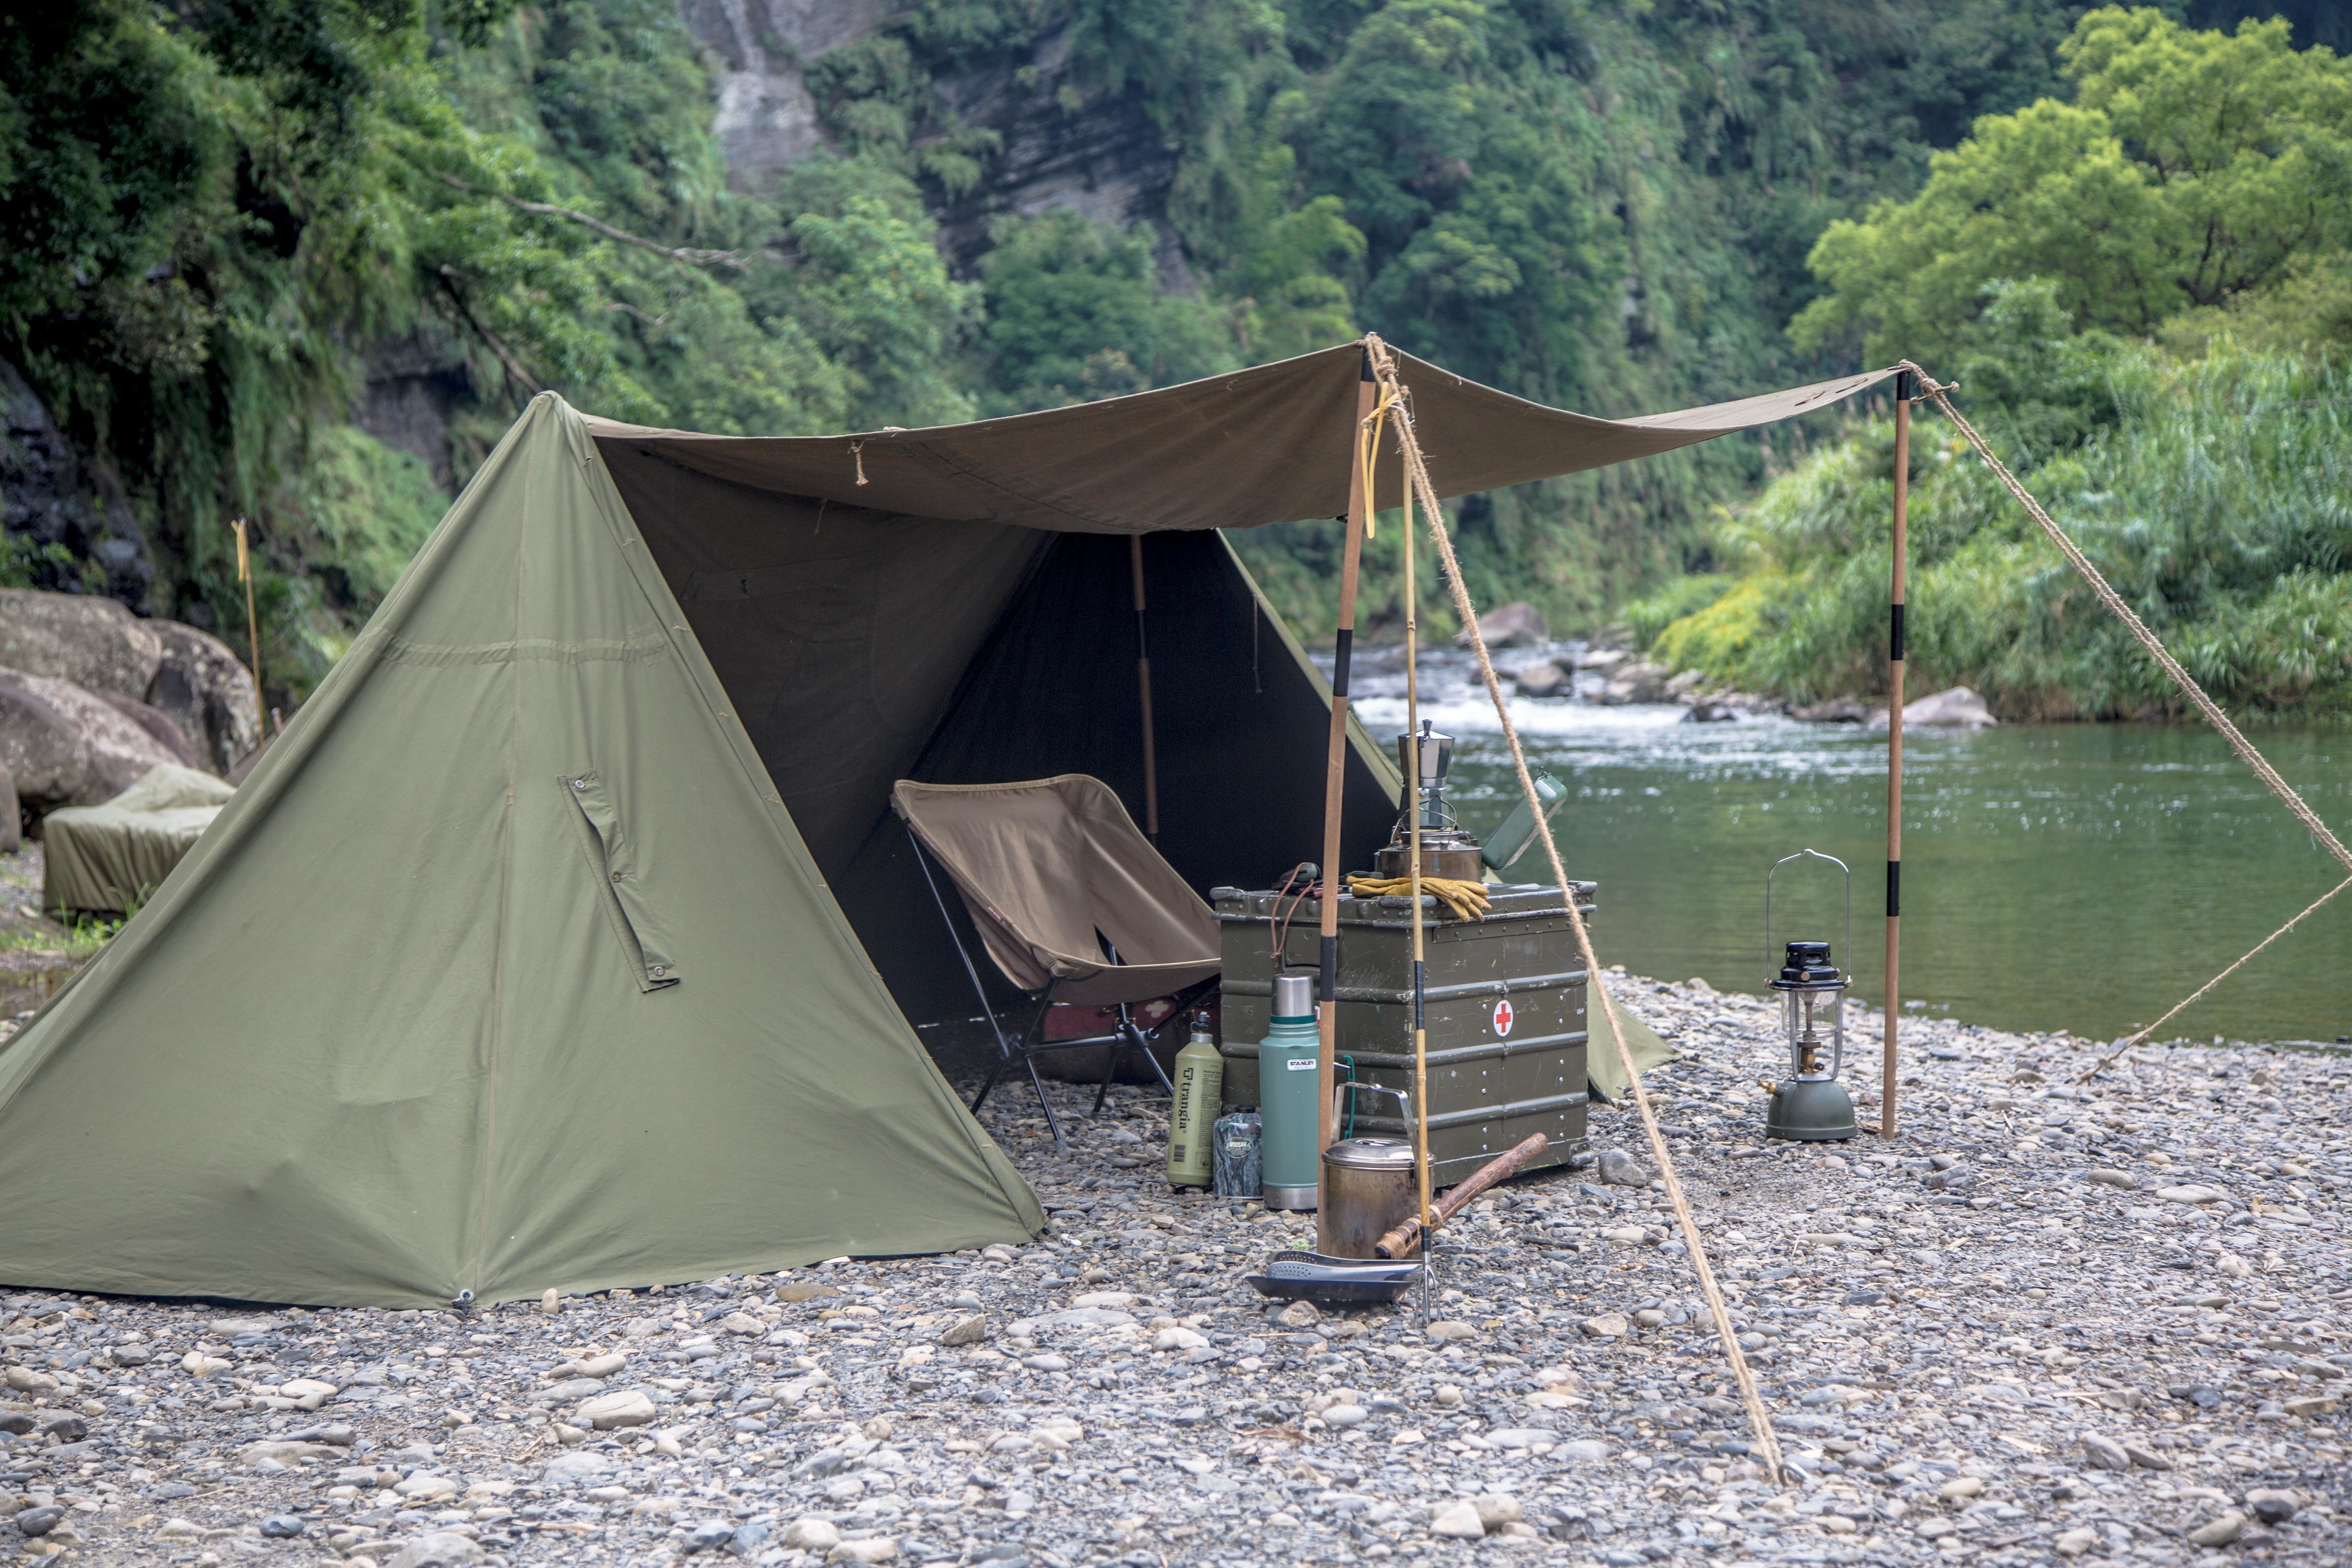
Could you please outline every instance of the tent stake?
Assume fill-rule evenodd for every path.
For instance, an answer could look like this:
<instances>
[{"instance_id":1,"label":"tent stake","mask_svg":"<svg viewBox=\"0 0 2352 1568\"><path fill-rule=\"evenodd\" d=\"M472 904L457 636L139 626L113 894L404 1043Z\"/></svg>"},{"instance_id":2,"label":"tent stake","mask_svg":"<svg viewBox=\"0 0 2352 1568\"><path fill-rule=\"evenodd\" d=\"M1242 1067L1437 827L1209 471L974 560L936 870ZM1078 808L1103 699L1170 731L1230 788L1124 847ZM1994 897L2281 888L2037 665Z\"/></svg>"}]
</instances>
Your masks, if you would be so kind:
<instances>
[{"instance_id":1,"label":"tent stake","mask_svg":"<svg viewBox=\"0 0 2352 1568\"><path fill-rule=\"evenodd\" d=\"M1319 984L1318 1151L1337 1140L1334 1107L1339 935L1337 897L1343 884L1340 866L1343 782L1348 734L1349 669L1360 566L1367 506L1363 445L1368 438L1363 422L1371 411L1376 389L1369 347L1365 349L1360 372L1357 422L1349 446L1349 500L1346 519L1337 625L1328 749L1319 929ZM1322 1164L1318 1158L1318 1211L1324 1198Z\"/></svg>"},{"instance_id":2,"label":"tent stake","mask_svg":"<svg viewBox=\"0 0 2352 1568\"><path fill-rule=\"evenodd\" d=\"M1885 997L1880 1133L1889 1141L1897 1135L1898 1045L1903 722L1906 658L1905 618L1906 592L1908 452L1911 402L1916 395L1916 374L1904 370L1896 375L1895 394L1895 437L1893 518L1889 678L1889 730Z\"/></svg>"},{"instance_id":3,"label":"tent stake","mask_svg":"<svg viewBox=\"0 0 2352 1568\"><path fill-rule=\"evenodd\" d=\"M1146 597L1141 533L1130 535L1134 607L1137 624L1139 679L1141 718L1141 747L1144 775L1144 832L1156 840L1159 832L1153 701L1145 621Z\"/></svg>"}]
</instances>

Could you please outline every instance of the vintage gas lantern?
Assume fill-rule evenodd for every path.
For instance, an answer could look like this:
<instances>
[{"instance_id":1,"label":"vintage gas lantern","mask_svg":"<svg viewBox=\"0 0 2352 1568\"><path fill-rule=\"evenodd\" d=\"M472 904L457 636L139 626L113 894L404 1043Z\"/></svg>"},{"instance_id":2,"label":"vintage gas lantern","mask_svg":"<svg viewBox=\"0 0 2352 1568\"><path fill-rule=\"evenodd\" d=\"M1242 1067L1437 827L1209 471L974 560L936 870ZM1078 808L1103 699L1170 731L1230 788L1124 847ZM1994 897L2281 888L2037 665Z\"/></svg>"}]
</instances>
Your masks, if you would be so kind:
<instances>
[{"instance_id":1,"label":"vintage gas lantern","mask_svg":"<svg viewBox=\"0 0 2352 1568\"><path fill-rule=\"evenodd\" d=\"M1780 969L1769 984L1781 999L1781 1034L1792 1071L1772 1094L1768 1110L1766 1137L1794 1141L1842 1141L1857 1136L1852 1097L1837 1079L1843 1055L1843 999L1852 981L1834 966L1830 943L1815 941L1786 942ZM1807 849L1776 863L1768 873L1766 897L1766 944L1769 963L1771 956L1770 904L1772 874L1790 861L1812 857L1836 865L1846 879L1846 939L1851 948L1851 873L1841 860Z\"/></svg>"}]
</instances>

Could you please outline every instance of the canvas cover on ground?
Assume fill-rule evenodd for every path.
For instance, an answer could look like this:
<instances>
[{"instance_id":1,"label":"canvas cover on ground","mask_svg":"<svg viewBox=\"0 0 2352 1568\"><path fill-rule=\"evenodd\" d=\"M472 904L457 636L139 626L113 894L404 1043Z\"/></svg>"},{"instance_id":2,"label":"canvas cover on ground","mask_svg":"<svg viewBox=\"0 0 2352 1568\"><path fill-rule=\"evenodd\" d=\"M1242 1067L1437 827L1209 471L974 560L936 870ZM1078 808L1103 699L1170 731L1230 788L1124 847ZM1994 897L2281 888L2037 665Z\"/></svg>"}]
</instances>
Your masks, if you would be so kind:
<instances>
[{"instance_id":1,"label":"canvas cover on ground","mask_svg":"<svg viewBox=\"0 0 2352 1568\"><path fill-rule=\"evenodd\" d=\"M138 920L0 1053L0 1281L26 1286L341 1305L427 1305L471 1289L481 1301L781 1268L842 1253L927 1252L1029 1237L1044 1222L1034 1197L945 1084L854 938L572 410L542 395L501 443L369 626Z\"/></svg>"},{"instance_id":2,"label":"canvas cover on ground","mask_svg":"<svg viewBox=\"0 0 2352 1568\"><path fill-rule=\"evenodd\" d=\"M235 792L231 784L193 768L163 763L150 770L121 794L96 806L59 808L43 818L43 910L79 913L121 913L142 906L200 838Z\"/></svg>"}]
</instances>

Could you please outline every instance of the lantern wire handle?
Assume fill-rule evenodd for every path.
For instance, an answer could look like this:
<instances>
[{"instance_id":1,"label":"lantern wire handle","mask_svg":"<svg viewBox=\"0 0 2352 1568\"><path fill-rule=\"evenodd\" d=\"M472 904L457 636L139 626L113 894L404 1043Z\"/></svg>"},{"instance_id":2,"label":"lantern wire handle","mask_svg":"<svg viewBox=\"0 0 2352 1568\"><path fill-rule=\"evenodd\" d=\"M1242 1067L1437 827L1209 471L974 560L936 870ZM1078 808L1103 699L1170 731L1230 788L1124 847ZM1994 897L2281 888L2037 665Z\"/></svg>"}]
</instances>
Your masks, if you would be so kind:
<instances>
[{"instance_id":1,"label":"lantern wire handle","mask_svg":"<svg viewBox=\"0 0 2352 1568\"><path fill-rule=\"evenodd\" d=\"M1773 876L1782 865L1809 857L1824 860L1838 867L1845 879L1845 945L1847 963L1851 966L1852 934L1851 871L1846 863L1836 858L1808 847L1777 861L1768 869L1765 907L1766 961L1769 968L1773 956L1770 921L1771 885Z\"/></svg>"}]
</instances>

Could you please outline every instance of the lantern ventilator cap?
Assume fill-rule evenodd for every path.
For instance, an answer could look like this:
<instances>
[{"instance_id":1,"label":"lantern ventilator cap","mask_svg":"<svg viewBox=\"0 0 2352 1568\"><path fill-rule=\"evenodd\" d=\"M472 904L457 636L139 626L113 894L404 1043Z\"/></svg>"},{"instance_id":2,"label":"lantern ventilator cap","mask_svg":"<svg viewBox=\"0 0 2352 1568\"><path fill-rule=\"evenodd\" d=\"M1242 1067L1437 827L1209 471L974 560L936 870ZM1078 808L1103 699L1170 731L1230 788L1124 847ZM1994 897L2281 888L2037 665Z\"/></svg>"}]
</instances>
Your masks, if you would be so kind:
<instances>
[{"instance_id":1,"label":"lantern ventilator cap","mask_svg":"<svg viewBox=\"0 0 2352 1568\"><path fill-rule=\"evenodd\" d=\"M1770 983L1772 989L1782 991L1845 989L1851 982L1832 964L1831 944L1822 942L1791 941L1785 944L1785 960L1777 978Z\"/></svg>"}]
</instances>

